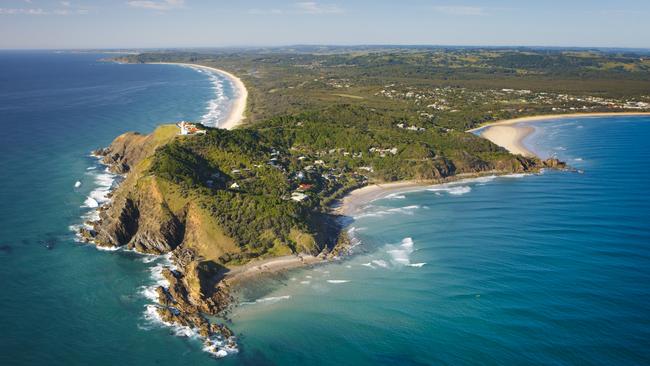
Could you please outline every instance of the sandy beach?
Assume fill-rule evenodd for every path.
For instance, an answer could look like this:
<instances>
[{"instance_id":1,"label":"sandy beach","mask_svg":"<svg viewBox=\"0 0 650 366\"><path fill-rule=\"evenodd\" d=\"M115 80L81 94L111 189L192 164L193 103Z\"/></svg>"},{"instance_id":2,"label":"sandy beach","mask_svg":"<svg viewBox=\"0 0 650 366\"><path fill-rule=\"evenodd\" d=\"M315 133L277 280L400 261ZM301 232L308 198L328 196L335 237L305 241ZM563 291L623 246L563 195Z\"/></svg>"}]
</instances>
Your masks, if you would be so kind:
<instances>
[{"instance_id":1,"label":"sandy beach","mask_svg":"<svg viewBox=\"0 0 650 366\"><path fill-rule=\"evenodd\" d=\"M500 146L504 147L513 154L518 154L529 157L533 157L536 155L524 146L523 142L525 138L534 132L534 127L525 125L511 124L502 124L504 125L499 125L488 127L482 132L481 137L485 138Z\"/></svg>"},{"instance_id":2,"label":"sandy beach","mask_svg":"<svg viewBox=\"0 0 650 366\"><path fill-rule=\"evenodd\" d=\"M216 68L196 64L182 63L161 63L154 63L156 64L179 65L203 69L222 74L231 80L236 90L236 94L229 114L220 124L219 128L232 129L237 127L242 124L245 118L245 111L247 102L248 92L243 82L235 75L226 71Z\"/></svg>"},{"instance_id":3,"label":"sandy beach","mask_svg":"<svg viewBox=\"0 0 650 366\"><path fill-rule=\"evenodd\" d=\"M237 286L248 281L260 278L266 278L268 275L281 272L292 269L306 266L311 264L315 264L325 262L325 259L316 256L301 254L303 255L289 255L278 257L259 260L254 260L244 265L230 268L224 279L230 286Z\"/></svg>"},{"instance_id":4,"label":"sandy beach","mask_svg":"<svg viewBox=\"0 0 650 366\"><path fill-rule=\"evenodd\" d=\"M371 202L385 197L391 194L401 193L432 185L433 183L420 182L414 181L400 181L402 182L386 183L369 185L352 191L345 196L340 202L340 205L333 211L342 215L351 216L358 212L366 205Z\"/></svg>"},{"instance_id":5,"label":"sandy beach","mask_svg":"<svg viewBox=\"0 0 650 366\"><path fill-rule=\"evenodd\" d=\"M534 132L534 127L522 124L527 123L549 121L560 119L587 117L629 116L650 115L650 112L608 112L606 113L585 113L545 115L526 117L499 121L468 130L467 132L475 132L483 129L481 136L506 149L512 153L534 158L535 154L526 148L523 143L525 138Z\"/></svg>"}]
</instances>

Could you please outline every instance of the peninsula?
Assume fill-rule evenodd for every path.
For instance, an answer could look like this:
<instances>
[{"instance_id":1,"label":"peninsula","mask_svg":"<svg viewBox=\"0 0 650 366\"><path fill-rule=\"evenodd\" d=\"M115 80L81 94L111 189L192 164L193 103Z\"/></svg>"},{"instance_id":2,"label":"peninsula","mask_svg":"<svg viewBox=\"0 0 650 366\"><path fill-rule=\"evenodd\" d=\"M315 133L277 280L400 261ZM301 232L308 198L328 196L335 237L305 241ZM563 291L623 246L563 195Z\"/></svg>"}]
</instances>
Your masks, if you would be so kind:
<instances>
[{"instance_id":1,"label":"peninsula","mask_svg":"<svg viewBox=\"0 0 650 366\"><path fill-rule=\"evenodd\" d=\"M143 253L171 255L173 265L163 273L169 285L159 287L157 313L165 321L198 329L213 353L220 354L235 346L233 335L225 325L214 324L205 316L222 314L232 302L233 285L259 273L323 261L344 254L349 243L339 219L361 203L386 193L386 187L400 190L478 176L536 172L543 168L565 168L557 159L543 159L499 142L495 143L465 131L489 122L537 113L562 113L572 110L641 112L650 109L647 82L636 83L648 75L629 73L604 94L598 92L609 71L582 70L567 60L567 69L539 68L538 63L522 63L516 50L419 50L403 49L321 50L220 52L209 54L171 52L128 55L118 61L140 63L178 63L227 71L238 90L234 108L223 129L195 125L205 133L180 135L177 125L162 125L148 135L130 132L117 137L110 146L95 152L112 171L126 177L113 193L110 204L100 207L100 218L80 230L84 239L102 247L126 247ZM562 62L574 56L610 62L611 56L600 54L549 54L542 51L534 57ZM574 72L595 83L572 84ZM532 71L526 76L514 79L511 68ZM347 195L342 209L332 209L333 204ZM615 59L636 66L636 58ZM510 139L521 140L520 133Z\"/></svg>"}]
</instances>

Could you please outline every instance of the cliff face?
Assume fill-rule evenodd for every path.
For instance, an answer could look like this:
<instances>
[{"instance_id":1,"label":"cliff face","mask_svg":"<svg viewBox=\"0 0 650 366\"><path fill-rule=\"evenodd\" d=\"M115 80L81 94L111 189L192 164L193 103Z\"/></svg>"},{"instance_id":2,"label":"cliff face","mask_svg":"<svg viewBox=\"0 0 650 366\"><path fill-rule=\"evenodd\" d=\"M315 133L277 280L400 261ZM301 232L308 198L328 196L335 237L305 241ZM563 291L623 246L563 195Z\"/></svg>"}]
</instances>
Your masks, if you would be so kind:
<instances>
[{"instance_id":1,"label":"cliff face","mask_svg":"<svg viewBox=\"0 0 650 366\"><path fill-rule=\"evenodd\" d=\"M196 328L205 339L206 345L218 349L217 344L233 346L233 335L226 326L210 323L203 314L215 315L223 310L231 301L227 285L218 283L227 269L214 261L215 257L226 252L236 253L240 250L229 237L216 235L210 236L205 234L206 226L215 224L202 221L200 209L191 203L191 199L179 200L177 195L169 192L166 183L148 173L151 157L158 148L175 138L178 130L172 126L163 126L150 135L127 133L116 138L110 146L95 152L112 171L119 174L128 173L124 180L112 194L112 199L109 205L100 208L100 219L92 224L93 230L83 229L81 235L98 246L111 247L126 247L142 253L155 254L171 253L176 270L165 269L163 275L170 285L156 289L159 296L158 314L164 321ZM219 228L212 228L213 233Z\"/></svg>"},{"instance_id":2,"label":"cliff face","mask_svg":"<svg viewBox=\"0 0 650 366\"><path fill-rule=\"evenodd\" d=\"M146 159L154 153L155 149L173 138L176 132L174 127L162 126L149 136L130 132L117 137L109 147L95 152L109 168L113 172L118 174L131 173L113 194L112 203L101 211L100 220L93 225L95 233L94 241L96 245L109 247L127 246L142 253L161 254L168 253L180 244L183 234L181 219L169 209L162 194L153 180L142 178L147 166Z\"/></svg>"}]
</instances>

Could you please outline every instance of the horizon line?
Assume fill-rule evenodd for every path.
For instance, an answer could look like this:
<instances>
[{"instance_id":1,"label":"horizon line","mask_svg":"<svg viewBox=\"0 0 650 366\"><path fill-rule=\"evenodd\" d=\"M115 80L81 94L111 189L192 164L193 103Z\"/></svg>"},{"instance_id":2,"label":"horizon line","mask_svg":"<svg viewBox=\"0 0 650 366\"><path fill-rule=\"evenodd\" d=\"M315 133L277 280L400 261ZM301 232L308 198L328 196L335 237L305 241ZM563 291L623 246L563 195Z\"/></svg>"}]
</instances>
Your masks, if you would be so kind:
<instances>
[{"instance_id":1,"label":"horizon line","mask_svg":"<svg viewBox=\"0 0 650 366\"><path fill-rule=\"evenodd\" d=\"M48 47L10 48L0 47L0 51L99 51L103 50L107 51L126 50L192 50L225 49L250 49L273 48L310 47L334 47L338 48L351 47L369 47L386 48L390 47L403 48L442 48L446 47L455 48L506 48L510 49L519 48L542 49L575 49L620 50L635 50L650 51L650 47L636 46L588 46L566 45L559 46L543 45L519 45L513 44L507 45L481 44L432 44L384 43L333 44L323 43L298 43L296 44L254 45L233 45L211 46L153 46L111 47Z\"/></svg>"}]
</instances>

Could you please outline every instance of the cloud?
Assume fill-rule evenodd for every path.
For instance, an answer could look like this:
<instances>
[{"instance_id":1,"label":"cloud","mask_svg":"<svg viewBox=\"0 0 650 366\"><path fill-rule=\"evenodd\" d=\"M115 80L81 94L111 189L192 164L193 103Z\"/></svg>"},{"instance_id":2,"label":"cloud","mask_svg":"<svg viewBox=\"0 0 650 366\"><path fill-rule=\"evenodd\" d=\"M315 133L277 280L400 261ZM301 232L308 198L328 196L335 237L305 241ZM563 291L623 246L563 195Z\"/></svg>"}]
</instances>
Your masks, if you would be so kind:
<instances>
[{"instance_id":1,"label":"cloud","mask_svg":"<svg viewBox=\"0 0 650 366\"><path fill-rule=\"evenodd\" d=\"M57 9L52 11L52 14L57 15L84 15L89 13L90 12L86 9L76 9L72 10L68 9Z\"/></svg>"},{"instance_id":2,"label":"cloud","mask_svg":"<svg viewBox=\"0 0 650 366\"><path fill-rule=\"evenodd\" d=\"M163 11L169 10L177 8L181 8L185 5L185 0L162 0L158 1L144 0L132 0L127 2L128 5L132 7L148 9L154 10Z\"/></svg>"},{"instance_id":3,"label":"cloud","mask_svg":"<svg viewBox=\"0 0 650 366\"><path fill-rule=\"evenodd\" d=\"M449 5L451 6L433 6L434 11L444 14L448 15L471 16L475 16L486 15L485 9L481 7L473 6L455 6Z\"/></svg>"},{"instance_id":4,"label":"cloud","mask_svg":"<svg viewBox=\"0 0 650 366\"><path fill-rule=\"evenodd\" d=\"M87 9L79 8L74 8L69 1L61 1L60 3L63 8L60 8L48 10L40 8L0 8L0 15L26 15L35 16L58 15L81 15L88 14L89 11Z\"/></svg>"},{"instance_id":5,"label":"cloud","mask_svg":"<svg viewBox=\"0 0 650 366\"><path fill-rule=\"evenodd\" d=\"M40 8L0 8L0 15L18 15L20 14L25 15L44 15L48 14L48 12Z\"/></svg>"},{"instance_id":6,"label":"cloud","mask_svg":"<svg viewBox=\"0 0 650 366\"><path fill-rule=\"evenodd\" d=\"M280 15L285 13L286 12L281 9L262 9L257 8L253 9L251 9L247 12L250 14L261 15Z\"/></svg>"},{"instance_id":7,"label":"cloud","mask_svg":"<svg viewBox=\"0 0 650 366\"><path fill-rule=\"evenodd\" d=\"M288 14L286 15L307 14L313 15L334 14L339 14L344 12L344 10L335 4L320 4L316 2L296 2L291 7L283 9L276 8L270 9L265 9L255 8L248 11L249 14L262 15L281 15Z\"/></svg>"},{"instance_id":8,"label":"cloud","mask_svg":"<svg viewBox=\"0 0 650 366\"><path fill-rule=\"evenodd\" d=\"M343 9L336 5L332 4L320 4L316 2L298 2L294 4L299 13L308 14L332 14L343 13Z\"/></svg>"}]
</instances>

